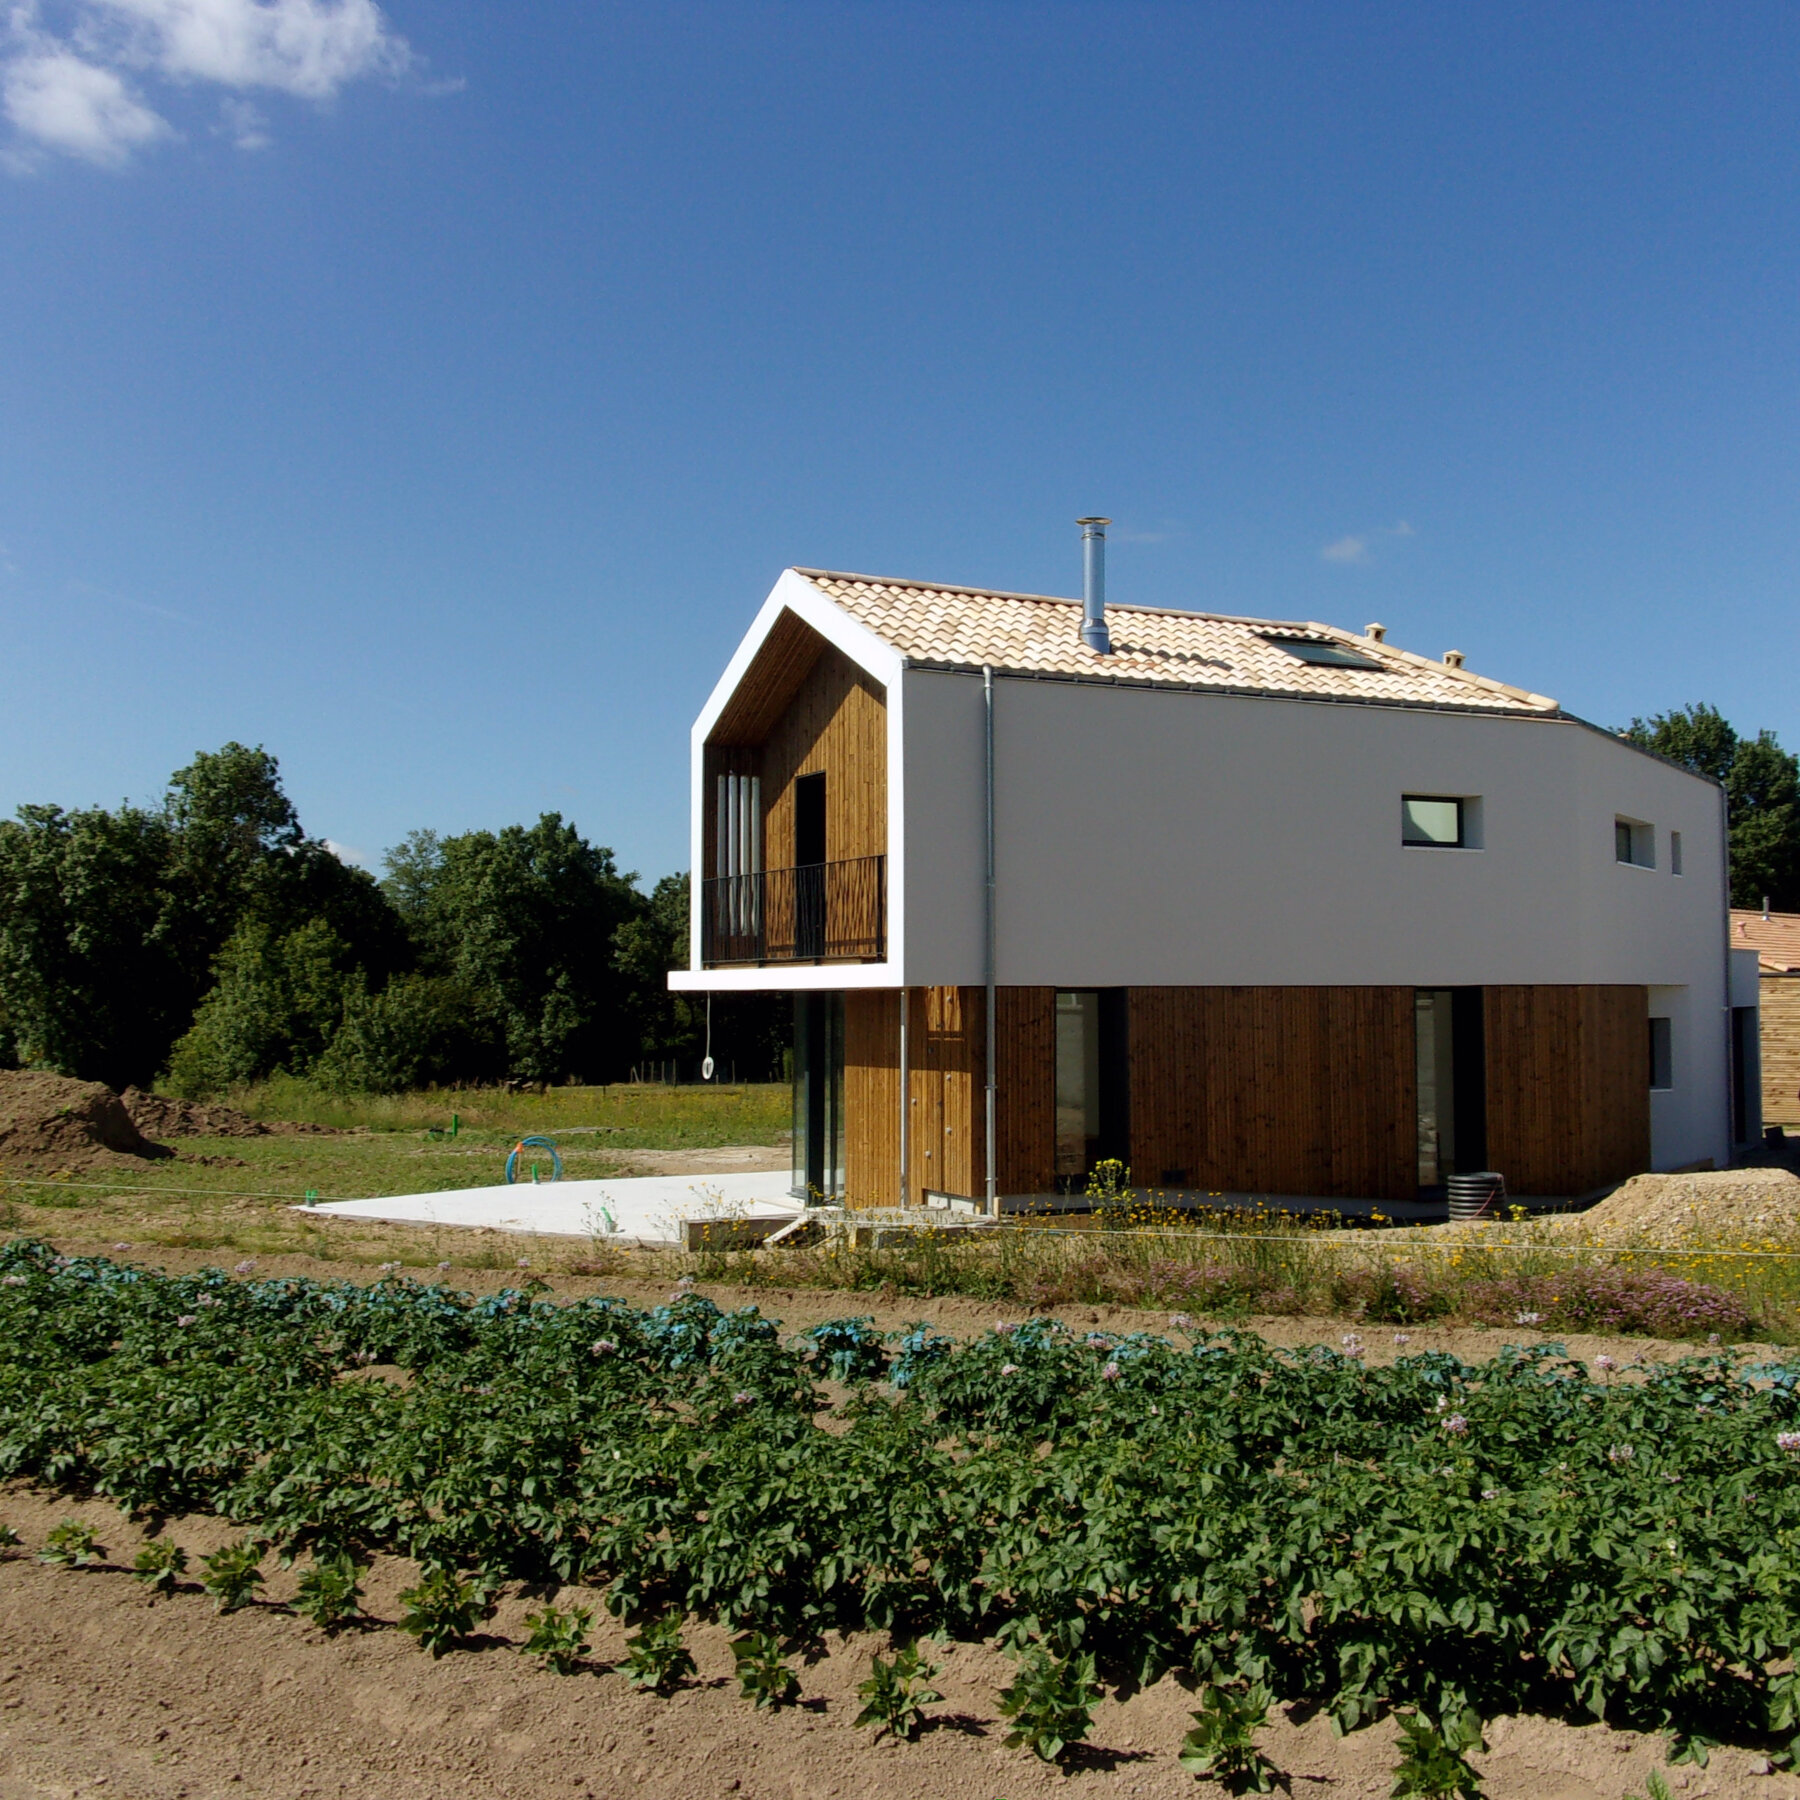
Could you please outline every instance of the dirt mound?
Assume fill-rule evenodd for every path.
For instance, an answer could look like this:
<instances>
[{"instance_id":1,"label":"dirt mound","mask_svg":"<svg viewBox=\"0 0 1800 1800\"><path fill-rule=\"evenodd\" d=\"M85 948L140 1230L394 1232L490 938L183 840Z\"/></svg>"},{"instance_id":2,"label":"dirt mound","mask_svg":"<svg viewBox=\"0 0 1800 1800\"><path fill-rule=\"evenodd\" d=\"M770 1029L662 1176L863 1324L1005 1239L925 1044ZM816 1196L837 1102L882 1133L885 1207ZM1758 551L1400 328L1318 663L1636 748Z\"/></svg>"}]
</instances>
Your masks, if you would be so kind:
<instances>
[{"instance_id":1,"label":"dirt mound","mask_svg":"<svg viewBox=\"0 0 1800 1800\"><path fill-rule=\"evenodd\" d=\"M127 1166L148 1160L169 1158L175 1153L145 1137L116 1094L106 1086L36 1071L0 1071L0 1165L13 1173L62 1171Z\"/></svg>"},{"instance_id":2,"label":"dirt mound","mask_svg":"<svg viewBox=\"0 0 1800 1800\"><path fill-rule=\"evenodd\" d=\"M1593 1208L1565 1223L1601 1239L1675 1246L1697 1239L1759 1245L1763 1239L1789 1239L1800 1235L1800 1180L1785 1170L1760 1168L1673 1174L1645 1174L1632 1178Z\"/></svg>"},{"instance_id":3,"label":"dirt mound","mask_svg":"<svg viewBox=\"0 0 1800 1800\"><path fill-rule=\"evenodd\" d=\"M181 1137L247 1137L268 1135L270 1127L230 1107L190 1101L127 1087L120 1096L122 1105L141 1134L160 1140Z\"/></svg>"}]
</instances>

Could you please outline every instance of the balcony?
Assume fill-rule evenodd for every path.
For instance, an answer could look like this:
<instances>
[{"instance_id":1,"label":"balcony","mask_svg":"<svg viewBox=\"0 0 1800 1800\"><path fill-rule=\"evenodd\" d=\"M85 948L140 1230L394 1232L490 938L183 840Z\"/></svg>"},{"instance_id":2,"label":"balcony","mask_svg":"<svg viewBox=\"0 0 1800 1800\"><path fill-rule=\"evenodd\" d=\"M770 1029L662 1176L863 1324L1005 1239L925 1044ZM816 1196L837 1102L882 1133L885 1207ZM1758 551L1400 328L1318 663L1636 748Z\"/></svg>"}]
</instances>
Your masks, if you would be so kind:
<instances>
[{"instance_id":1,"label":"balcony","mask_svg":"<svg viewBox=\"0 0 1800 1800\"><path fill-rule=\"evenodd\" d=\"M701 884L703 967L725 966L878 961L885 955L885 856L873 856L708 879Z\"/></svg>"}]
</instances>

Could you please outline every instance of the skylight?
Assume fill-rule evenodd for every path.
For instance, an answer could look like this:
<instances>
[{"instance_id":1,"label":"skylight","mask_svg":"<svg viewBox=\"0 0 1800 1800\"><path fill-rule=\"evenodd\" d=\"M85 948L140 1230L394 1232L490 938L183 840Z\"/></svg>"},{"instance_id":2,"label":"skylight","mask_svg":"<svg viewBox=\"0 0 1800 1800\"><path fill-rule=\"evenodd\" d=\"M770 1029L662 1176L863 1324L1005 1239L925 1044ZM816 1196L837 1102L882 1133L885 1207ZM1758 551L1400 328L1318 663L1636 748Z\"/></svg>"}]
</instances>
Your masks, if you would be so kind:
<instances>
[{"instance_id":1,"label":"skylight","mask_svg":"<svg viewBox=\"0 0 1800 1800\"><path fill-rule=\"evenodd\" d=\"M1266 640L1298 660L1313 665L1384 671L1385 665L1371 659L1344 645L1319 639L1286 637L1264 634Z\"/></svg>"}]
</instances>

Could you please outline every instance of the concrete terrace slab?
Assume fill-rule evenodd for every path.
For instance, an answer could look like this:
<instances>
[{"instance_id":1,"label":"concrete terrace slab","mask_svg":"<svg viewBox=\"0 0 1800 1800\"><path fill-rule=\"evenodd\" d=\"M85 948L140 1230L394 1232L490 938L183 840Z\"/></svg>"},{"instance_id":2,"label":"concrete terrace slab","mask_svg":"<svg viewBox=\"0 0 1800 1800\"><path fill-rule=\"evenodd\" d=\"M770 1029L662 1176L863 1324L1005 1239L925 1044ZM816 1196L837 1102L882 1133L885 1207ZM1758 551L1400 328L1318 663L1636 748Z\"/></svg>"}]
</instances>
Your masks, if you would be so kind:
<instances>
[{"instance_id":1,"label":"concrete terrace slab","mask_svg":"<svg viewBox=\"0 0 1800 1800\"><path fill-rule=\"evenodd\" d=\"M400 1196L329 1202L298 1208L312 1216L501 1230L527 1234L598 1238L621 1244L664 1245L680 1243L687 1222L790 1219L802 1213L802 1204L787 1192L791 1178L785 1170L684 1176L661 1176L488 1186Z\"/></svg>"}]
</instances>

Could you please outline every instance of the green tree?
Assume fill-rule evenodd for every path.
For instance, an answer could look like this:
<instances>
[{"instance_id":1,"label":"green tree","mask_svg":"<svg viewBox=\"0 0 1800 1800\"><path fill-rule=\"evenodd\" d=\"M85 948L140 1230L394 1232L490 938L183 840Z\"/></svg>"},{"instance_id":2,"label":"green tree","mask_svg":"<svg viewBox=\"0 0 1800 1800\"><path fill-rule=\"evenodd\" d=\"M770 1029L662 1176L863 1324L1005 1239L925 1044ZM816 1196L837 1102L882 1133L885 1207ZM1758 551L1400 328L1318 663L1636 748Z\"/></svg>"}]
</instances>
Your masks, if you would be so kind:
<instances>
[{"instance_id":1,"label":"green tree","mask_svg":"<svg viewBox=\"0 0 1800 1800\"><path fill-rule=\"evenodd\" d=\"M177 948L175 906L166 880L172 834L164 816L130 806L74 811L35 805L22 808L16 821L0 821L0 1017L4 1022L6 1059L116 1085L150 1079L190 1015L198 990Z\"/></svg>"},{"instance_id":2,"label":"green tree","mask_svg":"<svg viewBox=\"0 0 1800 1800\"><path fill-rule=\"evenodd\" d=\"M647 903L609 849L589 844L574 826L552 812L532 826L471 832L439 840L417 833L387 859L389 896L400 895L428 971L449 978L469 999L477 1029L498 1045L506 1073L549 1082L574 1074L604 1080L624 1072L636 1047L628 1010L626 982L614 958L614 938L622 925L642 915Z\"/></svg>"},{"instance_id":3,"label":"green tree","mask_svg":"<svg viewBox=\"0 0 1800 1800\"><path fill-rule=\"evenodd\" d=\"M1716 708L1701 703L1645 719L1634 719L1621 735L1636 744L1720 782L1725 789L1729 827L1731 904L1741 907L1757 907L1766 896L1778 910L1800 910L1800 758L1782 748L1773 732L1763 730L1753 738L1742 737Z\"/></svg>"},{"instance_id":4,"label":"green tree","mask_svg":"<svg viewBox=\"0 0 1800 1800\"><path fill-rule=\"evenodd\" d=\"M199 1098L282 1071L306 1074L337 1031L349 999L364 992L364 976L352 962L350 949L323 919L314 919L282 937L261 920L248 920L231 936L216 963L217 981L197 1011L192 1026L173 1047L168 1084L179 1093Z\"/></svg>"}]
</instances>

